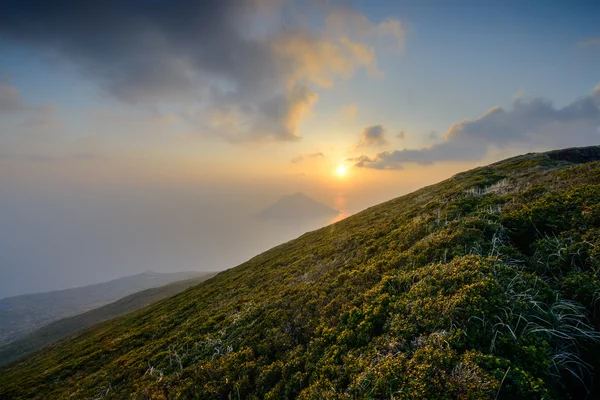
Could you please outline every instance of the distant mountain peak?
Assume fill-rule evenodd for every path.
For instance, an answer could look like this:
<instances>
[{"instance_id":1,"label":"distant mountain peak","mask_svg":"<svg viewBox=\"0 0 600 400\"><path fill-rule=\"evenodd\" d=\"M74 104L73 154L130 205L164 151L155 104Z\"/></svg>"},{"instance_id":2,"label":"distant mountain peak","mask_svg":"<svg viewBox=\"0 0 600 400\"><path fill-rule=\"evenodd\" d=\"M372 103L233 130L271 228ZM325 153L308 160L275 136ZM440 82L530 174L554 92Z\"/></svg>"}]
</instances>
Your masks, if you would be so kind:
<instances>
[{"instance_id":1,"label":"distant mountain peak","mask_svg":"<svg viewBox=\"0 0 600 400\"><path fill-rule=\"evenodd\" d=\"M282 197L274 203L266 208L258 214L259 217L264 218L314 218L338 215L339 211L317 201L300 192L296 192Z\"/></svg>"}]
</instances>

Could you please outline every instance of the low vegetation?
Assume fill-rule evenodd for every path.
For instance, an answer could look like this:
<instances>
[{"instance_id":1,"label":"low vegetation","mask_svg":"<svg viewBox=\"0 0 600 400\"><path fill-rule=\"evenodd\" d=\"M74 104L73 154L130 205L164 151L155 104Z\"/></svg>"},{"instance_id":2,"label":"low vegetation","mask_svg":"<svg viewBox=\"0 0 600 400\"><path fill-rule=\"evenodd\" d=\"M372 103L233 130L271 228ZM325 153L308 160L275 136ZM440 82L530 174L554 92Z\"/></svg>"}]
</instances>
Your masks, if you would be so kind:
<instances>
[{"instance_id":1,"label":"low vegetation","mask_svg":"<svg viewBox=\"0 0 600 400\"><path fill-rule=\"evenodd\" d=\"M0 398L269 399L291 398L310 399L485 399L598 398L600 393L595 377L600 368L600 150L596 147L522 156L456 175L451 179L371 208L349 218L279 246L178 295L137 312L110 321L69 340L64 340L0 371Z\"/></svg>"}]
</instances>

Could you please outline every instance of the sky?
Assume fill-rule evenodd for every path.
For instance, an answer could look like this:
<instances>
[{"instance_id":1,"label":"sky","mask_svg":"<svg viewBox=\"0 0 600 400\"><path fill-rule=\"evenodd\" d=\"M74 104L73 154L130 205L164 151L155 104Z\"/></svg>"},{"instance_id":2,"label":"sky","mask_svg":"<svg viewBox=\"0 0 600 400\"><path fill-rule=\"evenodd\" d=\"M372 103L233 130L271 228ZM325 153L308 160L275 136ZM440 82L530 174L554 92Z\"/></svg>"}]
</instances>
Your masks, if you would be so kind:
<instances>
[{"instance_id":1,"label":"sky","mask_svg":"<svg viewBox=\"0 0 600 400\"><path fill-rule=\"evenodd\" d=\"M348 215L473 167L527 152L600 143L600 3L592 1L482 1L384 0L346 1L324 0L85 0L0 0L0 297L94 283L145 271L218 270L231 267L271 247L330 222L282 224L257 221L255 215L284 195L301 192Z\"/></svg>"}]
</instances>

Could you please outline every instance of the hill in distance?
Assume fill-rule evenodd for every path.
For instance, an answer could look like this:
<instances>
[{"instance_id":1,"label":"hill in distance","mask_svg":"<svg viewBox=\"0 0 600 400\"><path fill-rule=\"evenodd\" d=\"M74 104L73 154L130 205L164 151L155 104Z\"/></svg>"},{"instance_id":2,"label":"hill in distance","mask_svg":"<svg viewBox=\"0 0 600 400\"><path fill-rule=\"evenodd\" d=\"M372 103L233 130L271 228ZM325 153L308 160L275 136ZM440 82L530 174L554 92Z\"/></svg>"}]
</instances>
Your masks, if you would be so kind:
<instances>
[{"instance_id":1,"label":"hill in distance","mask_svg":"<svg viewBox=\"0 0 600 400\"><path fill-rule=\"evenodd\" d=\"M54 342L59 339L72 335L105 321L137 310L164 299L170 297L217 274L215 273L205 273L196 277L174 282L161 286L140 291L124 297L114 302L86 312L52 322L15 341L0 347L0 365L7 364Z\"/></svg>"},{"instance_id":2,"label":"hill in distance","mask_svg":"<svg viewBox=\"0 0 600 400\"><path fill-rule=\"evenodd\" d=\"M600 345L600 147L591 147L520 156L462 173L439 183L373 207L274 248L181 293L133 313L107 321L69 340L64 340L0 370L0 398L211 399L520 399L599 397Z\"/></svg>"},{"instance_id":3,"label":"hill in distance","mask_svg":"<svg viewBox=\"0 0 600 400\"><path fill-rule=\"evenodd\" d=\"M320 203L301 193L296 193L291 195L285 196L259 213L258 216L262 218L273 219L291 219L298 218L307 219L328 217L332 217L338 215L339 211L331 208L324 204Z\"/></svg>"},{"instance_id":4,"label":"hill in distance","mask_svg":"<svg viewBox=\"0 0 600 400\"><path fill-rule=\"evenodd\" d=\"M0 345L4 345L25 335L48 323L84 312L104 305L136 292L150 288L164 285L169 283L199 276L203 274L199 272L185 272L167 273L146 272L125 277L97 284L43 293L30 294L4 298L0 299Z\"/></svg>"}]
</instances>

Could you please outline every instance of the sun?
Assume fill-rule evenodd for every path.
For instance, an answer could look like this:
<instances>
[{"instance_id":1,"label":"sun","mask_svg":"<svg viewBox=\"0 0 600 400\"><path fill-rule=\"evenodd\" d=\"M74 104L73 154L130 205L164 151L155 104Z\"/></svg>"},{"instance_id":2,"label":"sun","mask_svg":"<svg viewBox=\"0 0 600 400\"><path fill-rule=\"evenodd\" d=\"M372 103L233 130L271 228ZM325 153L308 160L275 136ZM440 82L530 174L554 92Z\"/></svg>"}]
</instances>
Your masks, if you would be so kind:
<instances>
[{"instance_id":1,"label":"sun","mask_svg":"<svg viewBox=\"0 0 600 400\"><path fill-rule=\"evenodd\" d=\"M336 168L336 173L339 177L343 177L346 176L347 172L347 168L343 165L338 165L337 170Z\"/></svg>"}]
</instances>

